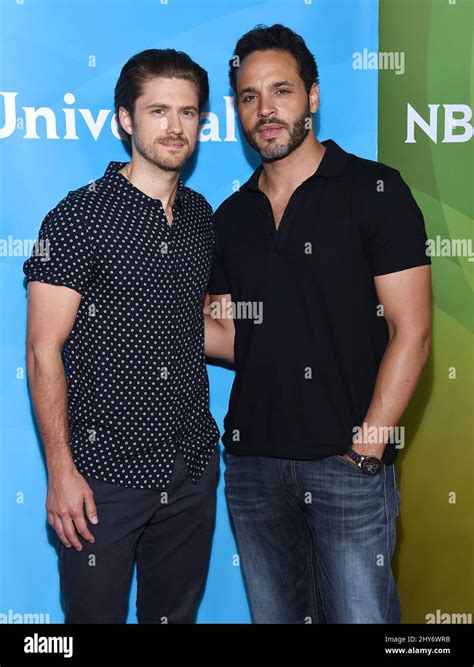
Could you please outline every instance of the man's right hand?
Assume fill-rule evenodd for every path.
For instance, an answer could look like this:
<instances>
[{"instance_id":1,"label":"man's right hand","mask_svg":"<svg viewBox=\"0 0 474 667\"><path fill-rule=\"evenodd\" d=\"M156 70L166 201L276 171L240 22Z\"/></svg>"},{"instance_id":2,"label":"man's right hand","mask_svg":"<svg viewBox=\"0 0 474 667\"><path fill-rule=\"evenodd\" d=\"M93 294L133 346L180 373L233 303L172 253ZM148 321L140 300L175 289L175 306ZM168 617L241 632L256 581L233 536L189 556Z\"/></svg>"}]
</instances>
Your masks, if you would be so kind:
<instances>
[{"instance_id":1,"label":"man's right hand","mask_svg":"<svg viewBox=\"0 0 474 667\"><path fill-rule=\"evenodd\" d=\"M77 533L90 543L94 543L95 539L88 529L85 516L94 524L98 523L98 517L92 491L84 478L77 470L73 468L67 472L50 473L48 481L48 490L46 506L48 517L48 522L55 530L62 543L68 548L74 546L79 552L83 548Z\"/></svg>"}]
</instances>

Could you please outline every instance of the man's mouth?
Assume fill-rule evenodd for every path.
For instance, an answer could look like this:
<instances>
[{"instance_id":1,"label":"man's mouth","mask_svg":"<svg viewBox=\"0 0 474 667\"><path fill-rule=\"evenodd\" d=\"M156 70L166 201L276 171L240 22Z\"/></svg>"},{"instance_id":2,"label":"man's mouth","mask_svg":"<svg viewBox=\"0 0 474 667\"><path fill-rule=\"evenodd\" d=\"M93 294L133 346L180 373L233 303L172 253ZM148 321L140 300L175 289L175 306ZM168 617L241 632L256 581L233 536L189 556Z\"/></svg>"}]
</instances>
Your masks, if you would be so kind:
<instances>
[{"instance_id":1,"label":"man's mouth","mask_svg":"<svg viewBox=\"0 0 474 667\"><path fill-rule=\"evenodd\" d=\"M272 125L268 124L260 127L257 131L259 135L266 139L269 139L277 136L280 131L284 129L282 125Z\"/></svg>"},{"instance_id":2,"label":"man's mouth","mask_svg":"<svg viewBox=\"0 0 474 667\"><path fill-rule=\"evenodd\" d=\"M173 148L175 149L182 148L185 144L184 142L175 140L177 141L160 142L163 144L163 145L169 148Z\"/></svg>"}]
</instances>

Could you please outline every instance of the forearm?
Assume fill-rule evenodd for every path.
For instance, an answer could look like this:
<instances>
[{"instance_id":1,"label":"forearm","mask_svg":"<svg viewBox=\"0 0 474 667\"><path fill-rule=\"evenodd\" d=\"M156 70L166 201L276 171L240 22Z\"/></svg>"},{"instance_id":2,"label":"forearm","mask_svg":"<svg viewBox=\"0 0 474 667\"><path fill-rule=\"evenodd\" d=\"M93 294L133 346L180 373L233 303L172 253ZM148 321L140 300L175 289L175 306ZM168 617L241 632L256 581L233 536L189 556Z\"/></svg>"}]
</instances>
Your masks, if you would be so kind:
<instances>
[{"instance_id":1,"label":"forearm","mask_svg":"<svg viewBox=\"0 0 474 667\"><path fill-rule=\"evenodd\" d=\"M70 447L70 440L68 420L67 382L60 350L38 349L30 344L27 348L27 360L28 376L33 405L45 452L49 474L72 470L75 468Z\"/></svg>"},{"instance_id":2,"label":"forearm","mask_svg":"<svg viewBox=\"0 0 474 667\"><path fill-rule=\"evenodd\" d=\"M206 356L223 360L234 363L234 335L233 327L226 327L221 325L218 320L212 318L210 314L204 314L205 336L205 352Z\"/></svg>"},{"instance_id":3,"label":"forearm","mask_svg":"<svg viewBox=\"0 0 474 667\"><path fill-rule=\"evenodd\" d=\"M429 355L430 343L430 337L428 333L411 334L395 333L390 341L380 364L372 399L363 423L358 425L360 429L354 440L354 448L358 451L365 453L369 452L380 458L387 443L393 435L393 430L398 424L415 390L423 368Z\"/></svg>"}]
</instances>

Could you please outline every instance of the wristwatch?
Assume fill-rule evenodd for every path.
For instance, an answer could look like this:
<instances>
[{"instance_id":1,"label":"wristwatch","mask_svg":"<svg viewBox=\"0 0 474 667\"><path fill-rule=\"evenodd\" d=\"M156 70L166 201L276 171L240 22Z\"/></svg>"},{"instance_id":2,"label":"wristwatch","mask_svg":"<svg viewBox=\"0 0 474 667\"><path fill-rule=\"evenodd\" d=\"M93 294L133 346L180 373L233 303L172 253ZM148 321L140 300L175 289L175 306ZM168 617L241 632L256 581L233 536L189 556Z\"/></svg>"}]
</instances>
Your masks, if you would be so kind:
<instances>
[{"instance_id":1,"label":"wristwatch","mask_svg":"<svg viewBox=\"0 0 474 667\"><path fill-rule=\"evenodd\" d=\"M374 475L379 473L382 467L382 461L375 456L365 455L358 454L354 449L350 448L346 453L359 468L363 472L370 475Z\"/></svg>"}]
</instances>

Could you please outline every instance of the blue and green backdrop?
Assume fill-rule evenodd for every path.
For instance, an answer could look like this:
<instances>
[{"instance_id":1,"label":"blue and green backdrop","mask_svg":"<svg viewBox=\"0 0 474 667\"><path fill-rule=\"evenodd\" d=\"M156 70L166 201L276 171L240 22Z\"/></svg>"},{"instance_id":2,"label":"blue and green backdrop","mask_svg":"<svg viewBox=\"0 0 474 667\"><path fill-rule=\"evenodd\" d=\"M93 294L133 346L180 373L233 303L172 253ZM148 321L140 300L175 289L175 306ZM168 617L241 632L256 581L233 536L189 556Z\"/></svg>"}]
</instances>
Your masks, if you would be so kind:
<instances>
[{"instance_id":1,"label":"blue and green backdrop","mask_svg":"<svg viewBox=\"0 0 474 667\"><path fill-rule=\"evenodd\" d=\"M349 151L396 166L408 182L425 215L429 237L447 240L471 238L472 230L472 143L469 139L472 81L469 77L472 55L472 4L467 0L235 0L232 4L218 0L1 0L0 139L2 154L0 177L0 261L2 317L0 332L1 383L0 422L0 621L34 613L48 622L63 623L59 592L57 557L47 526L45 507L47 477L27 386L25 357L26 299L22 268L44 215L68 192L102 175L109 161L129 159L116 133L113 115L113 89L121 68L131 55L144 49L171 47L185 51L209 71L212 96L203 116L197 156L183 174L188 184L205 195L215 208L249 177L259 160L243 145L227 77L227 64L239 36L257 24L281 22L302 35L319 62L322 103L314 126L319 139L332 138ZM407 443L399 458L402 504L395 566L403 604L403 621L425 623L432 612L459 613L472 611L473 458L472 453L472 372L473 330L471 298L474 266L467 254L433 256L435 321L433 354L405 420ZM218 492L218 512L208 579L197 622L204 623L251 622L238 554L230 526L221 479ZM212 411L222 427L233 375L230 370L209 365ZM135 577L132 583L129 622L134 624ZM407 143L410 122L414 142Z\"/></svg>"}]
</instances>

